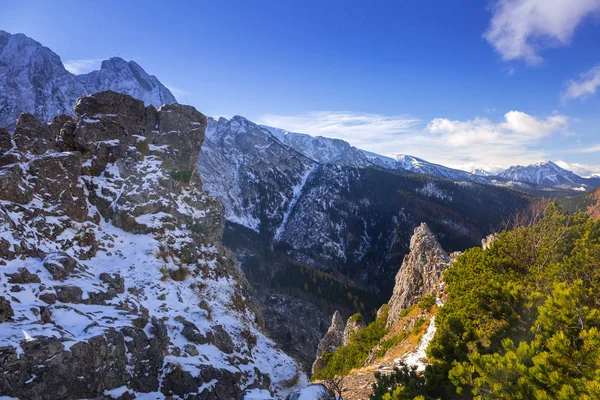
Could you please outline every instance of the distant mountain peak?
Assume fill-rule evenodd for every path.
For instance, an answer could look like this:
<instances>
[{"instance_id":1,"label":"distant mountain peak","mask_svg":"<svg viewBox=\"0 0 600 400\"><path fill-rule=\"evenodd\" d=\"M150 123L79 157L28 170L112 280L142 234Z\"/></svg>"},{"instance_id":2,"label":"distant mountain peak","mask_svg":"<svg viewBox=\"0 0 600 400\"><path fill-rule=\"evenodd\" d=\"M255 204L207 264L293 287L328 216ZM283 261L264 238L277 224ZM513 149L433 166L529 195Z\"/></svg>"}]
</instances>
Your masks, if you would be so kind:
<instances>
[{"instance_id":1,"label":"distant mountain peak","mask_svg":"<svg viewBox=\"0 0 600 400\"><path fill-rule=\"evenodd\" d=\"M33 39L21 33L11 34L5 31L0 31L0 113L0 126L12 130L20 114L28 112L44 122L60 114L73 114L73 107L77 99L86 94L109 90L127 94L157 107L163 104L177 103L175 97L155 76L147 74L142 67L133 61L127 61L119 57L114 57L103 61L100 70L81 75L75 75L66 70L59 56L50 49Z\"/></svg>"},{"instance_id":2,"label":"distant mountain peak","mask_svg":"<svg viewBox=\"0 0 600 400\"><path fill-rule=\"evenodd\" d=\"M510 180L530 183L540 185L549 186L553 186L576 183L578 184L585 183L585 179L574 173L559 166L551 160L547 160L524 166L518 165L510 167L498 174L501 177Z\"/></svg>"}]
</instances>

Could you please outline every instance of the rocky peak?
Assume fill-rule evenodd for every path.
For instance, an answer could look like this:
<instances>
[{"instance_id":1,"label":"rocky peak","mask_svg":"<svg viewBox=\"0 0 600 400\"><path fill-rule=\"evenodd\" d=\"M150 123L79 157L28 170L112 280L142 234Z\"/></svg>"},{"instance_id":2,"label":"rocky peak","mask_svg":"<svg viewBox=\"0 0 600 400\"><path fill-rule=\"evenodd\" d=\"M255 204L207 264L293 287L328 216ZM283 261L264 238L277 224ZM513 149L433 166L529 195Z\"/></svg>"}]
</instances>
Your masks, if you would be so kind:
<instances>
[{"instance_id":1,"label":"rocky peak","mask_svg":"<svg viewBox=\"0 0 600 400\"><path fill-rule=\"evenodd\" d=\"M442 248L437 239L424 222L419 227L415 228L410 244L410 251L405 257L395 280L395 285L392 296L389 302L389 311L387 325L391 326L398 321L401 311L415 304L421 296L434 292L442 277L442 273L448 266L450 262L450 257Z\"/></svg>"},{"instance_id":2,"label":"rocky peak","mask_svg":"<svg viewBox=\"0 0 600 400\"><path fill-rule=\"evenodd\" d=\"M154 76L149 74L139 65L133 61L127 61L119 57L114 57L102 62L100 70L77 76L78 80L84 85L89 93L108 90L126 93L131 95L136 98L141 100L147 105L153 105L158 108L163 104L169 104L176 103L176 99L169 90Z\"/></svg>"},{"instance_id":3,"label":"rocky peak","mask_svg":"<svg viewBox=\"0 0 600 400\"><path fill-rule=\"evenodd\" d=\"M327 332L319 344L317 350L316 356L312 368L312 374L314 374L325 366L327 362L321 357L326 353L332 352L343 345L343 340L345 325L344 321L338 310L333 315L331 324Z\"/></svg>"}]
</instances>

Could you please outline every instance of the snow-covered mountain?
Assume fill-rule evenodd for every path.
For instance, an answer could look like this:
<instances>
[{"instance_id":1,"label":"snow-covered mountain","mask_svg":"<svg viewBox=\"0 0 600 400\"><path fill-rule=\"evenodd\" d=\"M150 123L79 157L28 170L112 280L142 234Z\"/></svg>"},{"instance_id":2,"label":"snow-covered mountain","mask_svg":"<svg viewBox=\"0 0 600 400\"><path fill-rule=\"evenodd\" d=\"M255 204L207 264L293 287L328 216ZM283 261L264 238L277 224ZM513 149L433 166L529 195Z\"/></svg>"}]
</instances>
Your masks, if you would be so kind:
<instances>
[{"instance_id":1,"label":"snow-covered mountain","mask_svg":"<svg viewBox=\"0 0 600 400\"><path fill-rule=\"evenodd\" d=\"M405 155L399 155L396 159L359 149L342 140L289 132L281 129L263 126L283 143L309 158L323 164L327 163L359 167L376 166L381 168L394 170L399 169L456 181L463 180L484 183L490 183L481 176L431 163L416 157Z\"/></svg>"},{"instance_id":2,"label":"snow-covered mountain","mask_svg":"<svg viewBox=\"0 0 600 400\"><path fill-rule=\"evenodd\" d=\"M555 186L563 184L582 184L586 183L586 179L579 176L572 172L560 167L552 161L545 161L525 166L513 166L499 173L498 176L508 180L524 182L540 185L549 186Z\"/></svg>"},{"instance_id":3,"label":"snow-covered mountain","mask_svg":"<svg viewBox=\"0 0 600 400\"><path fill-rule=\"evenodd\" d=\"M360 166L367 166L372 164L368 157L360 150L343 140L328 138L320 136L315 137L307 134L290 132L276 128L263 126L283 143L304 155L320 163L331 163L343 165Z\"/></svg>"},{"instance_id":4,"label":"snow-covered mountain","mask_svg":"<svg viewBox=\"0 0 600 400\"><path fill-rule=\"evenodd\" d=\"M73 115L72 108L78 98L86 94L110 89L131 95L157 107L163 104L177 103L174 96L153 76L147 74L140 66L133 62L127 62L119 58L113 58L103 62L100 70L84 75L75 75L66 70L59 56L38 42L22 34L10 34L0 29L0 126L12 130L20 114L26 112L45 122L59 114Z\"/></svg>"},{"instance_id":5,"label":"snow-covered mountain","mask_svg":"<svg viewBox=\"0 0 600 400\"><path fill-rule=\"evenodd\" d=\"M156 77L145 72L143 68L133 61L128 62L118 57L114 57L102 62L100 70L77 76L77 78L84 86L88 93L110 90L121 93L125 93L143 101L147 105L151 104L158 108L163 104L167 104L178 103L172 94Z\"/></svg>"}]
</instances>

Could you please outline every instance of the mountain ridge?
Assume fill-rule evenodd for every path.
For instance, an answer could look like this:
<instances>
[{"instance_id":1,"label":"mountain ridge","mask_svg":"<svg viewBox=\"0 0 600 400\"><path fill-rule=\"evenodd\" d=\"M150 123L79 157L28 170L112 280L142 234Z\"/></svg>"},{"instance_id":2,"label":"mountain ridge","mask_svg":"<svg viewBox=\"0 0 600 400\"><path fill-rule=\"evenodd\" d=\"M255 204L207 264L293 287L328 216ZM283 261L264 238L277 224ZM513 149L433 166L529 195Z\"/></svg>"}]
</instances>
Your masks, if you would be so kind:
<instances>
[{"instance_id":1,"label":"mountain ridge","mask_svg":"<svg viewBox=\"0 0 600 400\"><path fill-rule=\"evenodd\" d=\"M147 105L151 104L157 108L164 104L177 103L176 99L166 87L155 77L146 73L137 63L116 57L103 61L100 70L80 75L75 75L66 70L60 57L50 49L39 42L21 33L13 34L0 30L0 87L4 88L0 94L0 127L4 127L12 131L20 114L29 113L43 121L48 121L58 114L74 115L72 108L78 98L87 94L108 90L129 94L144 101Z\"/></svg>"}]
</instances>

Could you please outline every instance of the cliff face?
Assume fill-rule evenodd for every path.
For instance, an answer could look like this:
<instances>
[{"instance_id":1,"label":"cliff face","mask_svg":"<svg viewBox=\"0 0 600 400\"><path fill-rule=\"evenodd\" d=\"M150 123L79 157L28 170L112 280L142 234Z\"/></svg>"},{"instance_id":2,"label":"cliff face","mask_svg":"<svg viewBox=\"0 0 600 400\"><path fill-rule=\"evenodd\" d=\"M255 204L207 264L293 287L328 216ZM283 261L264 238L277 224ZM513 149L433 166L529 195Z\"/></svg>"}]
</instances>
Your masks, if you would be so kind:
<instances>
[{"instance_id":1,"label":"cliff face","mask_svg":"<svg viewBox=\"0 0 600 400\"><path fill-rule=\"evenodd\" d=\"M192 107L174 104L157 109L129 96L108 91L80 98L75 107L75 119L62 114L46 124L25 113L18 119L12 139L5 130L0 130L0 343L0 394L24 398L81 398L154 392L158 395L194 398L240 398L245 391L264 389L283 397L301 375L294 361L284 354L263 333L262 318L250 294L250 289L233 255L220 244L225 220L221 204L203 191L195 166L206 126L206 118Z\"/></svg>"},{"instance_id":2,"label":"cliff face","mask_svg":"<svg viewBox=\"0 0 600 400\"><path fill-rule=\"evenodd\" d=\"M395 280L393 294L389 302L389 311L387 324L388 328L398 321L402 311L417 303L420 297L426 294L435 293L437 285L441 284L442 273L450 265L450 257L443 249L426 224L422 224L416 228L410 242L410 252L405 258Z\"/></svg>"}]
</instances>

